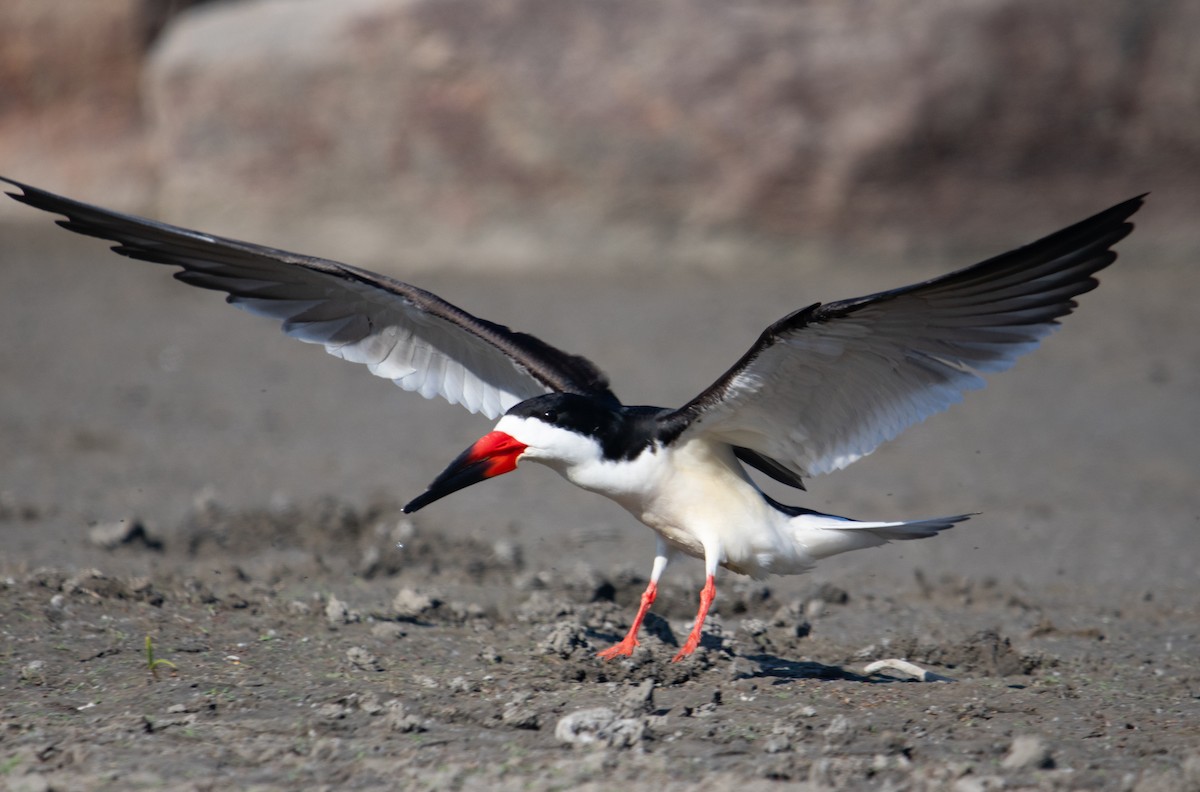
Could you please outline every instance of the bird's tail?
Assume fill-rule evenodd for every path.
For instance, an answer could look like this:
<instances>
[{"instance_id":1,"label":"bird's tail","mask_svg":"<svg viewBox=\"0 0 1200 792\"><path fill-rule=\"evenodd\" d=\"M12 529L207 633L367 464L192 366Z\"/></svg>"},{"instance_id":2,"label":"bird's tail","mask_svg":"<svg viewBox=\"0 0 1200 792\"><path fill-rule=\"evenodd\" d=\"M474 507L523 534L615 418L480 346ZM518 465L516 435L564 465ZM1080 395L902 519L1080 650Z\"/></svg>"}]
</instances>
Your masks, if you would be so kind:
<instances>
[{"instance_id":1,"label":"bird's tail","mask_svg":"<svg viewBox=\"0 0 1200 792\"><path fill-rule=\"evenodd\" d=\"M889 522L859 521L809 510L803 510L794 508L795 512L789 521L797 540L814 560L853 550L881 545L893 540L907 540L931 537L973 516L969 514L905 521Z\"/></svg>"}]
</instances>

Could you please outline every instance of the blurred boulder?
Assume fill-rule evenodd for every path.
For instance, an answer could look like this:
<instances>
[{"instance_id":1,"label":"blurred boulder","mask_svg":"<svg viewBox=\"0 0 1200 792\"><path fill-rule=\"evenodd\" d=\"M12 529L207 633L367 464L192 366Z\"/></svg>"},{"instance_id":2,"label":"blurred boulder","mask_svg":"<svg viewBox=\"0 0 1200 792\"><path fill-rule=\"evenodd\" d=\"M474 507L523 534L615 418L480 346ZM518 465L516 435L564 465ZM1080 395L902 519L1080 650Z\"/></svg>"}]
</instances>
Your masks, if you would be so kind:
<instances>
[{"instance_id":1,"label":"blurred boulder","mask_svg":"<svg viewBox=\"0 0 1200 792\"><path fill-rule=\"evenodd\" d=\"M1200 110L1200 5L1186 0L1084 0L1049 4L1031 0L867 4L828 0L734 3L702 0L244 0L203 5L173 19L155 46L142 82L157 184L155 214L188 225L407 272L431 267L561 267L646 262L715 265L761 261L812 237L899 240L935 227L940 235L1012 235L1006 224L1044 232L1047 214L1082 214L1146 189L1183 195L1163 205L1196 208Z\"/></svg>"},{"instance_id":2,"label":"blurred boulder","mask_svg":"<svg viewBox=\"0 0 1200 792\"><path fill-rule=\"evenodd\" d=\"M102 2L78 2L74 0L4 0L0 5L0 173L25 181L100 194L106 181L112 180L112 202L123 207L145 206L151 164L142 133L140 85L145 46L141 22L142 0L106 0Z\"/></svg>"}]
</instances>

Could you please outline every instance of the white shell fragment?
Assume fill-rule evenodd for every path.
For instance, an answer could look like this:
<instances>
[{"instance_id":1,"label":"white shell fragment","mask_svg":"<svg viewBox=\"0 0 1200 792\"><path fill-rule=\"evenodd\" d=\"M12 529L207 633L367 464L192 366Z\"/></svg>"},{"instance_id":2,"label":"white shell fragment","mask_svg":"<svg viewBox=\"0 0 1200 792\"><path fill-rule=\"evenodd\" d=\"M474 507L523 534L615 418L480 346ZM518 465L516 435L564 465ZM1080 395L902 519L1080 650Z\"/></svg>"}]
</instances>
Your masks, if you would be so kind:
<instances>
[{"instance_id":1,"label":"white shell fragment","mask_svg":"<svg viewBox=\"0 0 1200 792\"><path fill-rule=\"evenodd\" d=\"M865 666L864 671L867 675L872 675L885 670L893 670L909 676L921 682L955 682L955 679L924 669L909 661L894 658L876 661Z\"/></svg>"}]
</instances>

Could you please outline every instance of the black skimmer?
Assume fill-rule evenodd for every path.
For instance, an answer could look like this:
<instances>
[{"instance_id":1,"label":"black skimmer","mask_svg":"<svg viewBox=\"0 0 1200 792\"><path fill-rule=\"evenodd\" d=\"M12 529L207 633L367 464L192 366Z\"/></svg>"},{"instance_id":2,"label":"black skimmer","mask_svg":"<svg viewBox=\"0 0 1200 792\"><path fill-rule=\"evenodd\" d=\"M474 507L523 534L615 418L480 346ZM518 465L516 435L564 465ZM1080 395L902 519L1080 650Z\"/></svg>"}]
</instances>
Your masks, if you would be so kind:
<instances>
[{"instance_id":1,"label":"black skimmer","mask_svg":"<svg viewBox=\"0 0 1200 792\"><path fill-rule=\"evenodd\" d=\"M578 486L610 497L656 533L657 547L648 585L627 636L599 656L609 658L633 653L640 624L656 596L657 584L673 552L703 559L706 577L694 626L675 660L693 653L714 595L717 566L757 577L806 572L821 558L895 541L931 537L971 515L900 521L859 521L783 504L763 493L742 465L803 490L803 478L842 469L910 426L962 399L962 392L984 386L980 374L1002 371L1032 349L1076 306L1073 298L1096 287L1095 274L1116 260L1111 248L1133 230L1129 219L1145 197L1133 198L1036 242L944 276L870 296L804 307L770 325L725 375L678 409L622 405L596 365L530 336L469 314L426 290L363 269L220 237L115 212L4 179L19 190L11 198L66 218L57 222L71 231L112 241L117 254L182 268L174 276L191 285L226 292L228 303L282 322L284 332L427 397L438 397L499 421L404 508L411 513L471 484L512 471L523 461L544 463Z\"/></svg>"}]
</instances>

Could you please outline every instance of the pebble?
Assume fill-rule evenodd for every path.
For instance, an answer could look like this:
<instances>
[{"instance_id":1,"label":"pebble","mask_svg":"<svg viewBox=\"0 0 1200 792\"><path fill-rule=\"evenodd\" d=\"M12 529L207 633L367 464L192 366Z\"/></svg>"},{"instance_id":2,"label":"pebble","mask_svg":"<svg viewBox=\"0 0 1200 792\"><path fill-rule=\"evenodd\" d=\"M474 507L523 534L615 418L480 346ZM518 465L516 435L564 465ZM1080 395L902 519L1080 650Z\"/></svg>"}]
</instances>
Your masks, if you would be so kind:
<instances>
[{"instance_id":1,"label":"pebble","mask_svg":"<svg viewBox=\"0 0 1200 792\"><path fill-rule=\"evenodd\" d=\"M593 745L597 747L630 748L639 744L646 736L644 722L630 718L619 718L612 709L602 707L576 711L561 718L555 726L555 737L561 742L578 746Z\"/></svg>"},{"instance_id":2,"label":"pebble","mask_svg":"<svg viewBox=\"0 0 1200 792\"><path fill-rule=\"evenodd\" d=\"M162 550L164 545L161 540L150 535L141 521L133 518L97 525L88 530L88 540L94 545L106 550L113 550L123 545L131 545L139 542L145 549Z\"/></svg>"},{"instance_id":3,"label":"pebble","mask_svg":"<svg viewBox=\"0 0 1200 792\"><path fill-rule=\"evenodd\" d=\"M404 702L399 699L392 699L384 704L384 721L391 730L402 733L425 732L427 728L420 718L414 713L410 712Z\"/></svg>"},{"instance_id":4,"label":"pebble","mask_svg":"<svg viewBox=\"0 0 1200 792\"><path fill-rule=\"evenodd\" d=\"M377 695L373 691L369 691L359 694L355 694L355 702L360 710L368 715L373 716L381 714L384 710L384 706L379 700Z\"/></svg>"},{"instance_id":5,"label":"pebble","mask_svg":"<svg viewBox=\"0 0 1200 792\"><path fill-rule=\"evenodd\" d=\"M43 685L47 682L46 673L46 663L41 660L33 660L22 667L20 673L20 677L22 681L38 685Z\"/></svg>"},{"instance_id":6,"label":"pebble","mask_svg":"<svg viewBox=\"0 0 1200 792\"><path fill-rule=\"evenodd\" d=\"M520 693L507 703L501 716L502 723L512 728L530 730L539 730L541 725L541 714L529 702L532 697L527 693Z\"/></svg>"},{"instance_id":7,"label":"pebble","mask_svg":"<svg viewBox=\"0 0 1200 792\"><path fill-rule=\"evenodd\" d=\"M568 622L564 621L555 625L544 639L539 642L538 649L543 654L556 655L565 659L569 658L578 649L585 649L590 647L584 627L576 622Z\"/></svg>"},{"instance_id":8,"label":"pebble","mask_svg":"<svg viewBox=\"0 0 1200 792\"><path fill-rule=\"evenodd\" d=\"M747 618L742 621L738 628L738 632L749 637L757 637L765 634L769 631L769 626L766 621L756 618Z\"/></svg>"},{"instance_id":9,"label":"pebble","mask_svg":"<svg viewBox=\"0 0 1200 792\"><path fill-rule=\"evenodd\" d=\"M824 731L826 743L831 746L844 746L850 744L855 738L857 730L852 720L838 713L831 721Z\"/></svg>"},{"instance_id":10,"label":"pebble","mask_svg":"<svg viewBox=\"0 0 1200 792\"><path fill-rule=\"evenodd\" d=\"M629 718L651 713L655 710L653 693L656 681L653 677L649 677L636 686L628 688L620 697L618 705L618 712L622 717Z\"/></svg>"},{"instance_id":11,"label":"pebble","mask_svg":"<svg viewBox=\"0 0 1200 792\"><path fill-rule=\"evenodd\" d=\"M521 568L524 564L524 555L522 547L518 544L509 540L504 539L496 541L493 545L493 554L496 561L505 566L513 568Z\"/></svg>"},{"instance_id":12,"label":"pebble","mask_svg":"<svg viewBox=\"0 0 1200 792\"><path fill-rule=\"evenodd\" d=\"M287 610L290 615L299 616L308 616L311 612L311 608L308 604L301 600L292 600L287 605Z\"/></svg>"},{"instance_id":13,"label":"pebble","mask_svg":"<svg viewBox=\"0 0 1200 792\"><path fill-rule=\"evenodd\" d=\"M351 664L360 670L371 671L384 671L384 667L377 656L365 648L358 646L353 646L347 649L346 655Z\"/></svg>"},{"instance_id":14,"label":"pebble","mask_svg":"<svg viewBox=\"0 0 1200 792\"><path fill-rule=\"evenodd\" d=\"M422 593L410 588L404 588L399 591L393 600L392 604L393 612L396 618L405 619L416 619L436 609L442 604L440 600L427 594Z\"/></svg>"},{"instance_id":15,"label":"pebble","mask_svg":"<svg viewBox=\"0 0 1200 792\"><path fill-rule=\"evenodd\" d=\"M74 594L87 592L94 593L100 588L104 588L109 581L108 577L98 569L91 568L82 570L69 578L62 583L62 590L69 594Z\"/></svg>"},{"instance_id":16,"label":"pebble","mask_svg":"<svg viewBox=\"0 0 1200 792\"><path fill-rule=\"evenodd\" d=\"M1002 761L1001 766L1005 769L1013 770L1028 769L1046 769L1053 768L1055 763L1046 744L1040 737L1033 735L1022 735L1014 739L1007 755Z\"/></svg>"},{"instance_id":17,"label":"pebble","mask_svg":"<svg viewBox=\"0 0 1200 792\"><path fill-rule=\"evenodd\" d=\"M791 744L789 738L784 735L774 735L766 740L764 747L764 752L770 754L776 754L786 752L791 749Z\"/></svg>"},{"instance_id":18,"label":"pebble","mask_svg":"<svg viewBox=\"0 0 1200 792\"><path fill-rule=\"evenodd\" d=\"M330 625L335 627L357 621L353 616L347 605L340 600L335 596L331 595L326 605L325 612L327 621Z\"/></svg>"}]
</instances>

